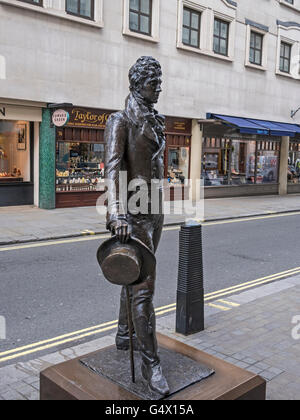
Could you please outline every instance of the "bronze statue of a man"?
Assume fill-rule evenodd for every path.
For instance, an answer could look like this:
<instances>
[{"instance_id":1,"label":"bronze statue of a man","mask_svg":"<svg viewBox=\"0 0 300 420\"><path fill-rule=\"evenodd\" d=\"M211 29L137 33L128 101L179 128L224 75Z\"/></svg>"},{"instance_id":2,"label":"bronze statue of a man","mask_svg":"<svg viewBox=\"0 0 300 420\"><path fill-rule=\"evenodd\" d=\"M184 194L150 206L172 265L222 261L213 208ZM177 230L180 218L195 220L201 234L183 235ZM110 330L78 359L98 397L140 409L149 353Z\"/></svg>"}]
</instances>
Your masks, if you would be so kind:
<instances>
[{"instance_id":1,"label":"bronze statue of a man","mask_svg":"<svg viewBox=\"0 0 300 420\"><path fill-rule=\"evenodd\" d=\"M162 180L164 176L164 153L165 147L164 124L165 119L154 108L154 104L158 102L161 91L162 77L161 65L153 57L141 57L129 71L130 93L126 100L126 107L123 111L113 114L107 122L105 134L106 150L105 177L114 184L116 188L108 188L108 197L107 228L118 238L121 243L126 243L131 236L140 240L155 254L160 240L164 219L161 202L160 210L152 214L150 205L148 214L131 214L123 209L119 194L119 176L121 171L126 171L128 185L133 179L143 180L149 186L149 199L151 204L151 180ZM152 389L164 396L169 393L169 388L161 368L157 345L156 334L155 316L153 301L156 273L156 265L148 266L137 282L130 286L130 293L134 330L134 348L142 353L142 375ZM126 301L126 292L124 286L121 295L119 323L116 339L116 345L119 350L129 350L129 332ZM129 200L133 193L128 192L126 196ZM159 190L160 201L163 191Z\"/></svg>"}]
</instances>

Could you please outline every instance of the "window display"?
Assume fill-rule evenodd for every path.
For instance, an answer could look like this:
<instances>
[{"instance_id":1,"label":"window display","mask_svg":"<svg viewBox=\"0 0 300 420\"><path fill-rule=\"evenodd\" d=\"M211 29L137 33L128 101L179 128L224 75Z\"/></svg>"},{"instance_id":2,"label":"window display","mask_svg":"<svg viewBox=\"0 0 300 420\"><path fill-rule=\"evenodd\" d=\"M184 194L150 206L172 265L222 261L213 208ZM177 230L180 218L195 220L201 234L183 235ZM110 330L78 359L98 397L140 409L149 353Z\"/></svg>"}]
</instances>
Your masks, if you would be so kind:
<instances>
[{"instance_id":1,"label":"window display","mask_svg":"<svg viewBox=\"0 0 300 420\"><path fill-rule=\"evenodd\" d=\"M97 191L97 185L104 182L104 166L105 148L104 144L71 143L63 142L57 142L57 158L56 181L56 192L63 192Z\"/></svg>"},{"instance_id":2,"label":"window display","mask_svg":"<svg viewBox=\"0 0 300 420\"><path fill-rule=\"evenodd\" d=\"M30 158L29 123L21 121L0 121L0 183L23 182L30 182Z\"/></svg>"},{"instance_id":3,"label":"window display","mask_svg":"<svg viewBox=\"0 0 300 420\"><path fill-rule=\"evenodd\" d=\"M189 177L189 147L170 147L168 150L168 173L167 175L169 184L184 184L186 179L187 181Z\"/></svg>"},{"instance_id":4,"label":"window display","mask_svg":"<svg viewBox=\"0 0 300 420\"><path fill-rule=\"evenodd\" d=\"M202 173L205 186L215 186L274 183L278 182L280 147L280 143L273 141L255 141L239 140L223 139L205 138L203 144L203 156Z\"/></svg>"},{"instance_id":5,"label":"window display","mask_svg":"<svg viewBox=\"0 0 300 420\"><path fill-rule=\"evenodd\" d=\"M257 183L278 183L279 161L279 151L258 151L257 164Z\"/></svg>"},{"instance_id":6,"label":"window display","mask_svg":"<svg viewBox=\"0 0 300 420\"><path fill-rule=\"evenodd\" d=\"M299 184L300 182L300 144L296 143L291 143L290 145L290 149L288 161L288 183Z\"/></svg>"}]
</instances>

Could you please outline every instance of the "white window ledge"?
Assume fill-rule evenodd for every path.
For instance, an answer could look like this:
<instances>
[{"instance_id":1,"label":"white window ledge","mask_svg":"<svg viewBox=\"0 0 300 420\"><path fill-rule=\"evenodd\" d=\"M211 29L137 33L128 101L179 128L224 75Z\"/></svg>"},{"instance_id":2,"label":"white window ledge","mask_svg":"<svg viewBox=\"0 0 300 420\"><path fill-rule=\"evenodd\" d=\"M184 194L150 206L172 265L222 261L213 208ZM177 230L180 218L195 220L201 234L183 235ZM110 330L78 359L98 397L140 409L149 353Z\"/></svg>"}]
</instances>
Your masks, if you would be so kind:
<instances>
[{"instance_id":1,"label":"white window ledge","mask_svg":"<svg viewBox=\"0 0 300 420\"><path fill-rule=\"evenodd\" d=\"M250 63L246 63L245 66L246 67L262 71L267 71L267 67L262 66L258 65L256 65L252 63L248 62Z\"/></svg>"},{"instance_id":2,"label":"white window ledge","mask_svg":"<svg viewBox=\"0 0 300 420\"><path fill-rule=\"evenodd\" d=\"M28 10L43 14L48 16L50 15L54 17L59 18L78 23L86 25L97 28L103 28L104 26L102 19L97 21L92 20L79 17L71 15L62 10L51 9L37 5L33 5L28 3L16 0L0 0L0 5L2 4L10 6Z\"/></svg>"},{"instance_id":3,"label":"white window ledge","mask_svg":"<svg viewBox=\"0 0 300 420\"><path fill-rule=\"evenodd\" d=\"M131 31L127 28L124 28L123 33L123 35L132 37L140 39L146 41L154 43L159 43L160 40L159 37L153 37L149 35L145 35L137 32Z\"/></svg>"},{"instance_id":4,"label":"white window ledge","mask_svg":"<svg viewBox=\"0 0 300 420\"><path fill-rule=\"evenodd\" d=\"M289 73L281 72L280 70L276 70L276 75L284 77L297 81L299 81L299 79L294 77L291 73Z\"/></svg>"},{"instance_id":5,"label":"white window ledge","mask_svg":"<svg viewBox=\"0 0 300 420\"><path fill-rule=\"evenodd\" d=\"M198 54L207 56L211 57L225 61L229 62L233 62L235 60L231 57L225 56L201 49L188 46L182 43L177 43L177 48L183 50Z\"/></svg>"}]
</instances>

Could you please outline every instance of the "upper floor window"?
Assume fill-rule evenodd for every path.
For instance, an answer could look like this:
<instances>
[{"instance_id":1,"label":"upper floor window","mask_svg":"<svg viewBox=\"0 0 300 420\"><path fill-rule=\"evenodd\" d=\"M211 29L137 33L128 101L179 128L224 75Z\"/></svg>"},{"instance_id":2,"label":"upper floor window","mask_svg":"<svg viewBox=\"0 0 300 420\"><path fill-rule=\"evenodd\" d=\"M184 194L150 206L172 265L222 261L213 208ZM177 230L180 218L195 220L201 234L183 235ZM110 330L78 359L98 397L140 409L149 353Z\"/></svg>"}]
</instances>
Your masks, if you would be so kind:
<instances>
[{"instance_id":1,"label":"upper floor window","mask_svg":"<svg viewBox=\"0 0 300 420\"><path fill-rule=\"evenodd\" d=\"M31 4L36 5L43 6L43 0L18 0L20 1Z\"/></svg>"},{"instance_id":2,"label":"upper floor window","mask_svg":"<svg viewBox=\"0 0 300 420\"><path fill-rule=\"evenodd\" d=\"M130 0L129 7L129 28L131 31L147 35L151 35L152 19L152 0Z\"/></svg>"},{"instance_id":3,"label":"upper floor window","mask_svg":"<svg viewBox=\"0 0 300 420\"><path fill-rule=\"evenodd\" d=\"M213 45L213 49L216 54L220 54L226 56L228 55L229 35L229 22L227 22L217 18L215 18L214 23L214 34Z\"/></svg>"},{"instance_id":4,"label":"upper floor window","mask_svg":"<svg viewBox=\"0 0 300 420\"><path fill-rule=\"evenodd\" d=\"M182 36L182 40L183 44L193 47L200 48L200 30L201 14L198 12L188 8L183 8L183 21Z\"/></svg>"},{"instance_id":5,"label":"upper floor window","mask_svg":"<svg viewBox=\"0 0 300 420\"><path fill-rule=\"evenodd\" d=\"M260 66L262 65L263 45L263 35L253 31L251 32L250 43L250 55L249 60L251 64L254 64Z\"/></svg>"},{"instance_id":6,"label":"upper floor window","mask_svg":"<svg viewBox=\"0 0 300 420\"><path fill-rule=\"evenodd\" d=\"M280 53L280 59L279 70L282 72L286 73L290 73L291 67L291 55L292 45L289 44L285 42L281 42Z\"/></svg>"},{"instance_id":7,"label":"upper floor window","mask_svg":"<svg viewBox=\"0 0 300 420\"><path fill-rule=\"evenodd\" d=\"M285 0L287 3L294 4L294 0Z\"/></svg>"},{"instance_id":8,"label":"upper floor window","mask_svg":"<svg viewBox=\"0 0 300 420\"><path fill-rule=\"evenodd\" d=\"M94 19L94 0L66 0L66 12L69 14L88 19Z\"/></svg>"}]
</instances>

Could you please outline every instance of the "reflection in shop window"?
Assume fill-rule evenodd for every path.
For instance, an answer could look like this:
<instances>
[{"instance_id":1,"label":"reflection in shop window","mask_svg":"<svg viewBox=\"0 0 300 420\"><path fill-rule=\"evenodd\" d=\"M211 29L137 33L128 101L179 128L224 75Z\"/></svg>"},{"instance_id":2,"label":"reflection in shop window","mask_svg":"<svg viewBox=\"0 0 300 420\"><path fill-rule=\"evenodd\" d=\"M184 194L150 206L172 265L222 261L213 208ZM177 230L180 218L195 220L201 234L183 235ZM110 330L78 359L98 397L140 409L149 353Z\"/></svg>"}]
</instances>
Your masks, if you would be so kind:
<instances>
[{"instance_id":1,"label":"reflection in shop window","mask_svg":"<svg viewBox=\"0 0 300 420\"><path fill-rule=\"evenodd\" d=\"M171 184L184 184L186 179L188 181L189 173L189 147L175 147L173 148L169 148L168 153L168 182Z\"/></svg>"},{"instance_id":2,"label":"reflection in shop window","mask_svg":"<svg viewBox=\"0 0 300 420\"><path fill-rule=\"evenodd\" d=\"M30 127L28 122L18 121L0 121L0 183L25 182L30 182Z\"/></svg>"},{"instance_id":3,"label":"reflection in shop window","mask_svg":"<svg viewBox=\"0 0 300 420\"><path fill-rule=\"evenodd\" d=\"M256 183L278 183L279 163L279 148L276 146L280 143L268 142L258 142L257 170Z\"/></svg>"},{"instance_id":4,"label":"reflection in shop window","mask_svg":"<svg viewBox=\"0 0 300 420\"><path fill-rule=\"evenodd\" d=\"M58 142L57 148L56 191L60 192L89 191L97 191L98 185L104 182L104 168L105 148L104 144L67 143L63 142Z\"/></svg>"},{"instance_id":5,"label":"reflection in shop window","mask_svg":"<svg viewBox=\"0 0 300 420\"><path fill-rule=\"evenodd\" d=\"M290 148L288 162L288 181L289 183L298 184L300 183L300 144L298 143L290 143Z\"/></svg>"},{"instance_id":6,"label":"reflection in shop window","mask_svg":"<svg viewBox=\"0 0 300 420\"><path fill-rule=\"evenodd\" d=\"M224 186L229 185L236 186L249 184L278 183L279 158L279 143L266 141L262 142L243 140L205 138L203 145L202 174L205 186Z\"/></svg>"}]
</instances>

